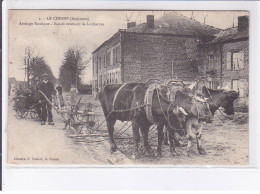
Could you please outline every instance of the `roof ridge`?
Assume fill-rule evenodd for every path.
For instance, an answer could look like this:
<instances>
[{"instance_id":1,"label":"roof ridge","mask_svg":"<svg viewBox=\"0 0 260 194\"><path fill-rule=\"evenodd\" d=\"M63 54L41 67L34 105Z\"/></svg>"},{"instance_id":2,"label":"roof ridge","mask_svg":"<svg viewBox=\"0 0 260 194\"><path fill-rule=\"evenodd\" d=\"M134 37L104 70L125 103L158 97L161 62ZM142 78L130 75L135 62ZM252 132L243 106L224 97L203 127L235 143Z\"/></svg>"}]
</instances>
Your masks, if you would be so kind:
<instances>
[{"instance_id":1,"label":"roof ridge","mask_svg":"<svg viewBox=\"0 0 260 194\"><path fill-rule=\"evenodd\" d=\"M214 28L220 30L224 30L207 24L202 23L196 20L194 20L182 14L175 11L172 11L175 13L181 15L181 16L186 18L190 20L198 23L202 25ZM169 14L170 14L170 13L169 12Z\"/></svg>"}]
</instances>

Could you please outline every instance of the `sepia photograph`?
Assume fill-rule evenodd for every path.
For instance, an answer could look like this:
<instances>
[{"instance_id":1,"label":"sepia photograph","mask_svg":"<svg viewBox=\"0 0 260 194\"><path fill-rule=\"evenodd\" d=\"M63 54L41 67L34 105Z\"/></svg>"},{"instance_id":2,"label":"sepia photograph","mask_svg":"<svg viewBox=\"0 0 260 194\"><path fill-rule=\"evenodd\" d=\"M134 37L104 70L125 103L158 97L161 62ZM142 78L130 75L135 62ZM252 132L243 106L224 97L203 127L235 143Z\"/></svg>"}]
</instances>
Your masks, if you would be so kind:
<instances>
[{"instance_id":1,"label":"sepia photograph","mask_svg":"<svg viewBox=\"0 0 260 194\"><path fill-rule=\"evenodd\" d=\"M8 14L8 116L7 139L7 165L16 167L23 166L56 166L111 167L115 166L126 167L145 167L212 166L245 167L249 165L249 32L250 12L243 10L226 11L222 10L170 10L87 10L9 9Z\"/></svg>"}]
</instances>

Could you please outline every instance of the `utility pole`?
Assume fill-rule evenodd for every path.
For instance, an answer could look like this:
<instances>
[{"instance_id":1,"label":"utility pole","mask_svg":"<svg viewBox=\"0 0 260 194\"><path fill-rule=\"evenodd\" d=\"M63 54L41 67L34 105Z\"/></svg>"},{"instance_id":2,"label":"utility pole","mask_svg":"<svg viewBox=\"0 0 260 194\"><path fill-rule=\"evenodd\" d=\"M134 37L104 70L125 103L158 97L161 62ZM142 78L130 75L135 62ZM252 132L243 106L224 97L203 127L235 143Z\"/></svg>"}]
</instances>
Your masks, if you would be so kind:
<instances>
[{"instance_id":1,"label":"utility pole","mask_svg":"<svg viewBox=\"0 0 260 194\"><path fill-rule=\"evenodd\" d=\"M77 85L77 76L78 78L77 73L78 64L76 64L76 75L75 86L78 90Z\"/></svg>"},{"instance_id":2,"label":"utility pole","mask_svg":"<svg viewBox=\"0 0 260 194\"><path fill-rule=\"evenodd\" d=\"M29 90L30 82L30 59L28 55L27 64L27 82L28 88Z\"/></svg>"},{"instance_id":3,"label":"utility pole","mask_svg":"<svg viewBox=\"0 0 260 194\"><path fill-rule=\"evenodd\" d=\"M25 48L25 58L24 62L25 64L24 63L25 67L25 77L27 77L27 86L29 89L30 83L29 84L30 78L30 50L29 48Z\"/></svg>"},{"instance_id":4,"label":"utility pole","mask_svg":"<svg viewBox=\"0 0 260 194\"><path fill-rule=\"evenodd\" d=\"M172 62L172 76L171 80L172 80L174 76L173 73L174 75L173 68L173 59Z\"/></svg>"}]
</instances>

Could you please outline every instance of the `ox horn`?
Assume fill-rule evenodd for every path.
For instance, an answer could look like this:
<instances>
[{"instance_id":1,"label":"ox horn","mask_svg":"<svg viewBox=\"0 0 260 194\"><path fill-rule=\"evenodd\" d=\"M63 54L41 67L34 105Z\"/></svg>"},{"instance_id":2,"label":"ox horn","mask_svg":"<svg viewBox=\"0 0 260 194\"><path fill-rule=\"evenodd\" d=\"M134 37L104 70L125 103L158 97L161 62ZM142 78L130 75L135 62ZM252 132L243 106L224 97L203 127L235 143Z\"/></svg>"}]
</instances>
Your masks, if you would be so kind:
<instances>
[{"instance_id":1,"label":"ox horn","mask_svg":"<svg viewBox=\"0 0 260 194\"><path fill-rule=\"evenodd\" d=\"M184 114L185 116L189 116L188 115L184 109L182 107L178 107L178 110Z\"/></svg>"}]
</instances>

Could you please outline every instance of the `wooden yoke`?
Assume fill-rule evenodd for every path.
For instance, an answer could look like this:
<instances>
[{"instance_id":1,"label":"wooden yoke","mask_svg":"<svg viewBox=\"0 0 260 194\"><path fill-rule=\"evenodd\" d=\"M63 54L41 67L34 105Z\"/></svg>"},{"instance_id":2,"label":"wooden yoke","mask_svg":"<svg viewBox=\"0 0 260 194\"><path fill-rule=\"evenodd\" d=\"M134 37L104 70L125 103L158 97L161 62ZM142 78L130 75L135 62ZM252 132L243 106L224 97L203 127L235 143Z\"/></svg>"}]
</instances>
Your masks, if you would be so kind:
<instances>
[{"instance_id":1,"label":"wooden yoke","mask_svg":"<svg viewBox=\"0 0 260 194\"><path fill-rule=\"evenodd\" d=\"M147 119L148 119L150 123L154 124L154 121L152 113L152 102L153 94L155 89L160 89L160 83L159 79L149 79L146 81L146 85L148 88L146 91L144 101L145 105L146 104L145 108Z\"/></svg>"},{"instance_id":2,"label":"wooden yoke","mask_svg":"<svg viewBox=\"0 0 260 194\"><path fill-rule=\"evenodd\" d=\"M173 102L175 101L175 95L177 90L181 90L180 91L182 90L184 85L183 81L179 80L172 80L168 81L166 85L167 85L169 93L169 95L168 96L170 101Z\"/></svg>"}]
</instances>

